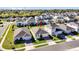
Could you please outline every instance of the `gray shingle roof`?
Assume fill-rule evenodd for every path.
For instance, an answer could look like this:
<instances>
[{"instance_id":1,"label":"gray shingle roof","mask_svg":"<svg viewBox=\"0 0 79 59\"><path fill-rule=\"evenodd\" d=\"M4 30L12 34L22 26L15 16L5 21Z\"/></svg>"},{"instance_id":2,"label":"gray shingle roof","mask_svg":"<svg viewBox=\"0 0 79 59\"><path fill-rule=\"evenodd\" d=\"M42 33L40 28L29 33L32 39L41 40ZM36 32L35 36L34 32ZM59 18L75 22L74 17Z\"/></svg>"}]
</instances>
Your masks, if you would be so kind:
<instances>
[{"instance_id":1,"label":"gray shingle roof","mask_svg":"<svg viewBox=\"0 0 79 59\"><path fill-rule=\"evenodd\" d=\"M20 37L27 36L31 36L30 31L26 28L18 28L20 29L16 29L14 32L14 37Z\"/></svg>"},{"instance_id":2,"label":"gray shingle roof","mask_svg":"<svg viewBox=\"0 0 79 59\"><path fill-rule=\"evenodd\" d=\"M45 30L41 29L39 29L36 34L43 34L47 33Z\"/></svg>"},{"instance_id":3,"label":"gray shingle roof","mask_svg":"<svg viewBox=\"0 0 79 59\"><path fill-rule=\"evenodd\" d=\"M36 28L32 28L32 30L35 35L39 34L43 34L48 33L43 29L45 28L41 28L35 27Z\"/></svg>"}]
</instances>

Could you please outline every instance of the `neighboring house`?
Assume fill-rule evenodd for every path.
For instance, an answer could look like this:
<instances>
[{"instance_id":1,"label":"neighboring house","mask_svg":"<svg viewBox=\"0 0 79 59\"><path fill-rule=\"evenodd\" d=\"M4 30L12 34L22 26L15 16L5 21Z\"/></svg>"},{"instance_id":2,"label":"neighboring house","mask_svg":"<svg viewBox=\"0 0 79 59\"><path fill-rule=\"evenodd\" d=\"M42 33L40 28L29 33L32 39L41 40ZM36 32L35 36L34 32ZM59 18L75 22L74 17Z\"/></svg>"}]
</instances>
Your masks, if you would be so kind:
<instances>
[{"instance_id":1,"label":"neighboring house","mask_svg":"<svg viewBox=\"0 0 79 59\"><path fill-rule=\"evenodd\" d=\"M28 41L26 40L31 40L32 37L30 32L29 29L25 28L18 28L20 29L15 29L14 34L14 41L19 40L22 38L22 39Z\"/></svg>"},{"instance_id":2,"label":"neighboring house","mask_svg":"<svg viewBox=\"0 0 79 59\"><path fill-rule=\"evenodd\" d=\"M45 28L39 28L35 27L33 28L32 29L32 30L37 39L41 38L41 36L44 38L48 38L49 36L48 32L43 29Z\"/></svg>"},{"instance_id":3,"label":"neighboring house","mask_svg":"<svg viewBox=\"0 0 79 59\"><path fill-rule=\"evenodd\" d=\"M60 23L64 23L65 21L64 22L64 17L62 16L55 16L54 19L51 19L55 22Z\"/></svg>"},{"instance_id":4,"label":"neighboring house","mask_svg":"<svg viewBox=\"0 0 79 59\"><path fill-rule=\"evenodd\" d=\"M45 15L40 15L42 16L35 16L35 20L37 21L37 24L41 24L42 22L42 26L44 24L48 24L48 20L50 19L47 19Z\"/></svg>"},{"instance_id":5,"label":"neighboring house","mask_svg":"<svg viewBox=\"0 0 79 59\"><path fill-rule=\"evenodd\" d=\"M78 24L74 23L75 22L71 22L66 24L67 26L67 27L71 28L71 31L75 31L79 33L79 28Z\"/></svg>"},{"instance_id":6,"label":"neighboring house","mask_svg":"<svg viewBox=\"0 0 79 59\"><path fill-rule=\"evenodd\" d=\"M36 25L37 21L38 20L34 20L36 19L32 17L29 17L27 22L29 26L30 25Z\"/></svg>"},{"instance_id":7,"label":"neighboring house","mask_svg":"<svg viewBox=\"0 0 79 59\"><path fill-rule=\"evenodd\" d=\"M28 19L25 17L21 17L23 18L21 19L26 21Z\"/></svg>"},{"instance_id":8,"label":"neighboring house","mask_svg":"<svg viewBox=\"0 0 79 59\"><path fill-rule=\"evenodd\" d=\"M44 27L47 32L51 35L56 35L56 36L63 33L63 32L68 33L75 31L79 32L78 31L78 28L69 26L67 25L69 24L65 25L67 24L62 24L50 23L51 24L47 25ZM74 26L75 26L75 25L74 24Z\"/></svg>"},{"instance_id":9,"label":"neighboring house","mask_svg":"<svg viewBox=\"0 0 79 59\"><path fill-rule=\"evenodd\" d=\"M45 26L45 30L51 35L56 35L57 37L57 35L62 33L63 32L56 23L50 23L49 25Z\"/></svg>"},{"instance_id":10,"label":"neighboring house","mask_svg":"<svg viewBox=\"0 0 79 59\"><path fill-rule=\"evenodd\" d=\"M10 21L14 21L16 19L12 17L9 17L8 20Z\"/></svg>"},{"instance_id":11,"label":"neighboring house","mask_svg":"<svg viewBox=\"0 0 79 59\"><path fill-rule=\"evenodd\" d=\"M20 21L15 23L17 24L15 25L20 26L25 26L29 24L25 21L26 22L22 21L24 22Z\"/></svg>"},{"instance_id":12,"label":"neighboring house","mask_svg":"<svg viewBox=\"0 0 79 59\"><path fill-rule=\"evenodd\" d=\"M18 26L24 26L28 25L28 23L25 17L21 18L23 19L16 20L16 23L14 23Z\"/></svg>"},{"instance_id":13,"label":"neighboring house","mask_svg":"<svg viewBox=\"0 0 79 59\"><path fill-rule=\"evenodd\" d=\"M65 18L64 16L64 21L67 22L71 21L70 20L70 18L66 16Z\"/></svg>"},{"instance_id":14,"label":"neighboring house","mask_svg":"<svg viewBox=\"0 0 79 59\"><path fill-rule=\"evenodd\" d=\"M64 23L65 21L64 20L64 16L58 16L57 18L57 22L60 23Z\"/></svg>"},{"instance_id":15,"label":"neighboring house","mask_svg":"<svg viewBox=\"0 0 79 59\"><path fill-rule=\"evenodd\" d=\"M73 29L69 27L65 24L59 24L58 27L59 25L59 30L60 28L63 32L67 33L70 33L72 30Z\"/></svg>"}]
</instances>

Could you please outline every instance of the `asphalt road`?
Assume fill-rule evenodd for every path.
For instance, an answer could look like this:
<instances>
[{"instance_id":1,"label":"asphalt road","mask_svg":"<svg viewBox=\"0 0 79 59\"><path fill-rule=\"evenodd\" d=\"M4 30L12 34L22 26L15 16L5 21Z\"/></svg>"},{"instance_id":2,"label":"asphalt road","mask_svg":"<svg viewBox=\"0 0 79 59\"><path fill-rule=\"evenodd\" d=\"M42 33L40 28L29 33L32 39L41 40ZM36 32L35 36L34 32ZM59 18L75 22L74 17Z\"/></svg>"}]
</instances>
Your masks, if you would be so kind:
<instances>
[{"instance_id":1,"label":"asphalt road","mask_svg":"<svg viewBox=\"0 0 79 59\"><path fill-rule=\"evenodd\" d=\"M29 51L63 51L74 48L79 47L79 40L76 40L67 42L61 43L59 43L54 45L42 47L31 50Z\"/></svg>"},{"instance_id":2,"label":"asphalt road","mask_svg":"<svg viewBox=\"0 0 79 59\"><path fill-rule=\"evenodd\" d=\"M3 23L3 27L0 27L0 38L6 29L8 25L7 23Z\"/></svg>"}]
</instances>

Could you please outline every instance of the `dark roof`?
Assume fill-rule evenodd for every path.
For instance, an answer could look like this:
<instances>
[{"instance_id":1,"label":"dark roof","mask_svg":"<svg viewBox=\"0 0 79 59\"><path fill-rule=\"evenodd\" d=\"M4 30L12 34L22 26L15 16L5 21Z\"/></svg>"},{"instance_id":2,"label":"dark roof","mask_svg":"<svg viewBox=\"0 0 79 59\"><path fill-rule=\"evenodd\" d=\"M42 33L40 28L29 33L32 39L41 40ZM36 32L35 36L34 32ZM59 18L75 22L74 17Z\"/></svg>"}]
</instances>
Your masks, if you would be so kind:
<instances>
[{"instance_id":1,"label":"dark roof","mask_svg":"<svg viewBox=\"0 0 79 59\"><path fill-rule=\"evenodd\" d=\"M26 32L22 30L23 31L21 31L14 37L23 37L24 36Z\"/></svg>"},{"instance_id":2,"label":"dark roof","mask_svg":"<svg viewBox=\"0 0 79 59\"><path fill-rule=\"evenodd\" d=\"M18 28L20 29L16 29L14 32L14 37L22 37L25 36L23 37L27 36L31 36L29 29L25 28Z\"/></svg>"}]
</instances>

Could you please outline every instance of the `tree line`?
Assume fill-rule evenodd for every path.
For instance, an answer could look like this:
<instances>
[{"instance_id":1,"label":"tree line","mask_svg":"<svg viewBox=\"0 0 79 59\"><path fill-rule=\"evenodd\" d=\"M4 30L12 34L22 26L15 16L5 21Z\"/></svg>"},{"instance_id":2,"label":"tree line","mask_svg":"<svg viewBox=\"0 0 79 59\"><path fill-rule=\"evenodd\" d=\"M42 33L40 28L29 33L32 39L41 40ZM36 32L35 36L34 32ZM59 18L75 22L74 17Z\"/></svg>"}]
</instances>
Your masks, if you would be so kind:
<instances>
[{"instance_id":1,"label":"tree line","mask_svg":"<svg viewBox=\"0 0 79 59\"><path fill-rule=\"evenodd\" d=\"M79 10L77 9L59 9L47 10L43 10L39 9L41 10L0 10L0 17L4 18L5 16L5 18L10 17L23 17L24 16L25 17L34 16L38 15L37 16L42 14L45 13L53 13L51 12L55 13L59 13L70 12L79 12Z\"/></svg>"}]
</instances>

